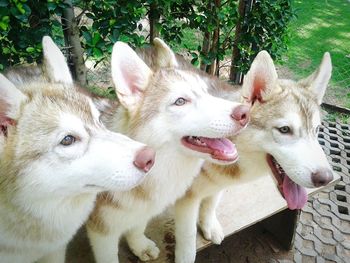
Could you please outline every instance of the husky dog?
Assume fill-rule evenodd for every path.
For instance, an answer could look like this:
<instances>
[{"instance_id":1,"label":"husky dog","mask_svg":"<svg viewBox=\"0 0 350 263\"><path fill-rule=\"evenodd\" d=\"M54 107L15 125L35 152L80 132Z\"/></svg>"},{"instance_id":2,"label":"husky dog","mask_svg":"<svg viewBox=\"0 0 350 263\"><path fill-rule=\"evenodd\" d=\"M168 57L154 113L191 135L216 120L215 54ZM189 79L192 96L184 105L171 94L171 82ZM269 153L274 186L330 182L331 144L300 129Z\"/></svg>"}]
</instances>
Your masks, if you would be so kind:
<instances>
[{"instance_id":1,"label":"husky dog","mask_svg":"<svg viewBox=\"0 0 350 263\"><path fill-rule=\"evenodd\" d=\"M220 223L216 217L215 210L220 197L220 192L229 185L246 183L264 174L273 174L279 189L288 204L289 209L301 209L307 201L307 194L304 187L313 188L328 184L333 178L331 169L317 139L318 129L321 123L319 106L321 102L331 75L332 66L329 53L325 53L320 66L312 75L305 79L297 82L291 80L279 79L272 60L267 51L263 51L258 54L244 80L243 86L239 92L247 103L251 104L251 122L243 132L232 138L236 145L241 158L237 163L227 166L220 166L207 162L203 165L200 175L196 177L191 187L183 198L176 203L176 246L175 253L176 263L191 263L195 262L196 246L197 220L205 238L216 244L220 244L224 237ZM228 97L227 88L221 92L217 89L213 91L216 95ZM212 80L212 86L221 86L220 82ZM232 91L232 99L237 100L237 95Z\"/></svg>"},{"instance_id":2,"label":"husky dog","mask_svg":"<svg viewBox=\"0 0 350 263\"><path fill-rule=\"evenodd\" d=\"M237 159L237 151L231 141L225 138L238 132L247 125L249 108L238 103L231 102L212 96L208 94L208 86L198 75L190 71L175 69L176 61L173 53L166 57L161 58L167 67L151 70L130 47L121 42L117 42L113 48L112 59L112 76L117 94L121 105L109 119L108 127L113 130L122 132L155 148L157 152L156 162L150 174L141 185L128 192L112 192L98 197L96 207L87 224L88 233L97 263L118 262L118 255L117 250L119 238L124 234L131 250L142 260L148 260L157 258L159 251L155 243L143 234L148 221L185 194L186 189L190 186L193 179L198 174L203 163L204 159L224 164L234 163ZM159 45L166 45L159 39L155 39Z\"/></svg>"},{"instance_id":3,"label":"husky dog","mask_svg":"<svg viewBox=\"0 0 350 263\"><path fill-rule=\"evenodd\" d=\"M152 149L123 135L108 131L99 119L99 113L89 97L76 91L63 55L58 48L49 37L43 37L43 47L46 73L48 81L43 76L40 81L36 76L39 71L34 71L31 79L31 74L20 76L19 72L25 71L8 72L8 76L13 79L19 88L0 73L0 263L30 263L35 262L64 263L66 245L81 225L85 222L93 208L97 194L105 191L120 190L128 190L140 184L152 166L155 154Z\"/></svg>"}]
</instances>

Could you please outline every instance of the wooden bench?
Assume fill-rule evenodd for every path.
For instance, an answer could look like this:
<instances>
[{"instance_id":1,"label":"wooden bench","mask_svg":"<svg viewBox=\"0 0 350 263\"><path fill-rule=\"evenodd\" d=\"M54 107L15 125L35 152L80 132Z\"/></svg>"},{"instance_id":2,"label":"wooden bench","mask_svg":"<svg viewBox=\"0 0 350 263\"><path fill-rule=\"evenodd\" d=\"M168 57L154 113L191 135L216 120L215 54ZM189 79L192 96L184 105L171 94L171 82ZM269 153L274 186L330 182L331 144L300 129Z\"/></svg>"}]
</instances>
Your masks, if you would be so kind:
<instances>
[{"instance_id":1,"label":"wooden bench","mask_svg":"<svg viewBox=\"0 0 350 263\"><path fill-rule=\"evenodd\" d=\"M293 244L295 231L299 215L299 210L289 210L284 199L281 196L271 176L267 175L259 177L259 179L249 184L228 188L224 194L218 210L218 218L222 225L226 237L261 221L265 229L271 232L280 244L286 249L290 249ZM146 233L148 237L155 241L161 250L160 257L151 263L172 263L175 245L174 234L174 225L172 208L170 208L151 222L148 227ZM92 255L83 229L77 236L71 245L68 255L68 262L75 263L81 262L88 263L93 262ZM134 263L139 262L131 253L124 242L122 242L119 253L120 263ZM309 197L320 191L335 184L340 179L340 175L334 174L335 179L327 186L315 189L309 189L308 192ZM211 243L205 240L198 233L197 240L197 252L211 245Z\"/></svg>"}]
</instances>

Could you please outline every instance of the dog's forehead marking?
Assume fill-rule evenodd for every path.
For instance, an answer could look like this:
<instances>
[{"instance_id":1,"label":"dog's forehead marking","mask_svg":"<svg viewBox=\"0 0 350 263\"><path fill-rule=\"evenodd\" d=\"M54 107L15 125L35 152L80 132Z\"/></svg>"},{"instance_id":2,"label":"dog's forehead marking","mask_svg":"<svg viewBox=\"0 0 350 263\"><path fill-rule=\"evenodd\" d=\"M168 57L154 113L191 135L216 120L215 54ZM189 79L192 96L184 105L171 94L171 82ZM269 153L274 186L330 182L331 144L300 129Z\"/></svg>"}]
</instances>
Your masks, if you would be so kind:
<instances>
[{"instance_id":1,"label":"dog's forehead marking","mask_svg":"<svg viewBox=\"0 0 350 263\"><path fill-rule=\"evenodd\" d=\"M176 75L174 76L178 79L175 79L173 85L172 85L174 89L185 89L187 93L188 92L192 94L196 97L200 97L204 94L208 94L208 87L207 85L200 76L191 72L189 72L181 70L176 70Z\"/></svg>"},{"instance_id":2,"label":"dog's forehead marking","mask_svg":"<svg viewBox=\"0 0 350 263\"><path fill-rule=\"evenodd\" d=\"M53 129L52 117L59 114L56 113L69 113L79 119L88 126L92 125L96 125L99 119L99 113L89 97L79 92L73 87L60 84L35 83L27 89L25 90L30 99L30 107L34 107L33 111L38 111L41 118L36 120L39 122L45 121L46 124ZM60 118L56 121L60 122Z\"/></svg>"},{"instance_id":3,"label":"dog's forehead marking","mask_svg":"<svg viewBox=\"0 0 350 263\"><path fill-rule=\"evenodd\" d=\"M84 124L82 120L78 117L75 115L68 112L60 112L59 125L62 130L69 132L84 132Z\"/></svg>"},{"instance_id":4,"label":"dog's forehead marking","mask_svg":"<svg viewBox=\"0 0 350 263\"><path fill-rule=\"evenodd\" d=\"M294 110L298 112L302 120L302 126L306 131L311 132L313 131L315 127L319 125L321 121L320 117L319 108L317 101L316 95L312 93L308 88L302 87L296 82L291 80L279 79L278 84L281 86L285 93L285 99L289 101L288 106Z\"/></svg>"},{"instance_id":5,"label":"dog's forehead marking","mask_svg":"<svg viewBox=\"0 0 350 263\"><path fill-rule=\"evenodd\" d=\"M207 92L208 87L205 81L202 80L197 74L182 70L174 69L166 69L162 68L154 74L145 91L144 98L142 102L144 106L140 106L136 116L128 120L130 121L129 130L132 135L138 128L147 123L164 108L168 106L169 100L177 99L178 97L187 95L191 98L197 98L209 93ZM126 118L127 119L129 118L128 114Z\"/></svg>"},{"instance_id":6,"label":"dog's forehead marking","mask_svg":"<svg viewBox=\"0 0 350 263\"><path fill-rule=\"evenodd\" d=\"M293 81L279 80L278 85L282 87L282 92L276 94L264 103L260 104L254 105L252 109L253 112L251 120L251 125L260 128L265 127L266 119L270 118L285 119L293 124L291 119L287 116L291 113L295 113L298 115L292 118L300 119L300 123L299 127L310 134L314 131L315 127L320 124L320 119L319 108L314 95L308 90L298 86L296 82ZM257 109L263 106L263 109L259 110Z\"/></svg>"},{"instance_id":7,"label":"dog's forehead marking","mask_svg":"<svg viewBox=\"0 0 350 263\"><path fill-rule=\"evenodd\" d=\"M292 94L298 105L300 110L300 114L302 118L303 123L303 127L305 127L307 131L313 131L316 126L320 123L319 108L316 102L311 96L312 95L308 93L310 92L305 92L305 90L302 90L302 92L293 92Z\"/></svg>"},{"instance_id":8,"label":"dog's forehead marking","mask_svg":"<svg viewBox=\"0 0 350 263\"><path fill-rule=\"evenodd\" d=\"M284 117L288 120L290 124L296 125L294 126L298 128L302 127L303 123L301 116L296 112L293 111L291 112L286 113Z\"/></svg>"}]
</instances>

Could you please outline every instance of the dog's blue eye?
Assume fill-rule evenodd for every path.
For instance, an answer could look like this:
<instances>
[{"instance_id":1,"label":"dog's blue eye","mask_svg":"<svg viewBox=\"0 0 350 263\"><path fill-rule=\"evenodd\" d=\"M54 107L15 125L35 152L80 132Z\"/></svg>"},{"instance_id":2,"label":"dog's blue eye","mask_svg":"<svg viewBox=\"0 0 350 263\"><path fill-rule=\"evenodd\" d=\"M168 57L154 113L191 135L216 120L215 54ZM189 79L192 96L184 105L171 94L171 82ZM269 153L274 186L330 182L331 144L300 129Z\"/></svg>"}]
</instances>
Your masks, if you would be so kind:
<instances>
[{"instance_id":1,"label":"dog's blue eye","mask_svg":"<svg viewBox=\"0 0 350 263\"><path fill-rule=\"evenodd\" d=\"M278 127L279 132L283 134L286 134L291 133L291 130L289 126L283 126L279 128Z\"/></svg>"},{"instance_id":2,"label":"dog's blue eye","mask_svg":"<svg viewBox=\"0 0 350 263\"><path fill-rule=\"evenodd\" d=\"M177 106L181 106L185 104L186 102L187 101L183 98L181 97L177 99L174 104Z\"/></svg>"},{"instance_id":3,"label":"dog's blue eye","mask_svg":"<svg viewBox=\"0 0 350 263\"><path fill-rule=\"evenodd\" d=\"M65 136L61 141L60 144L64 146L68 146L73 144L76 140L76 138L75 137L71 135L69 135Z\"/></svg>"}]
</instances>

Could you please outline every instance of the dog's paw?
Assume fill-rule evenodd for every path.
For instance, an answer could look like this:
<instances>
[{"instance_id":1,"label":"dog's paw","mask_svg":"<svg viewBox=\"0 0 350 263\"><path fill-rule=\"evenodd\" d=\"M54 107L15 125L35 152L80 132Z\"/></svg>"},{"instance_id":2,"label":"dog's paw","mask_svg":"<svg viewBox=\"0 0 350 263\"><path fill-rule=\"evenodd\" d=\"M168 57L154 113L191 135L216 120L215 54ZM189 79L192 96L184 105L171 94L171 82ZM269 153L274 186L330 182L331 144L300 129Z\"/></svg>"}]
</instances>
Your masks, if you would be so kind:
<instances>
[{"instance_id":1,"label":"dog's paw","mask_svg":"<svg viewBox=\"0 0 350 263\"><path fill-rule=\"evenodd\" d=\"M141 260L144 261L154 260L158 258L160 251L159 249L153 241L147 238L144 238L137 246L132 248L133 253Z\"/></svg>"},{"instance_id":2,"label":"dog's paw","mask_svg":"<svg viewBox=\"0 0 350 263\"><path fill-rule=\"evenodd\" d=\"M205 239L210 241L217 245L221 244L224 238L224 235L223 230L220 223L216 220L210 224L201 225L201 229L204 237Z\"/></svg>"}]
</instances>

